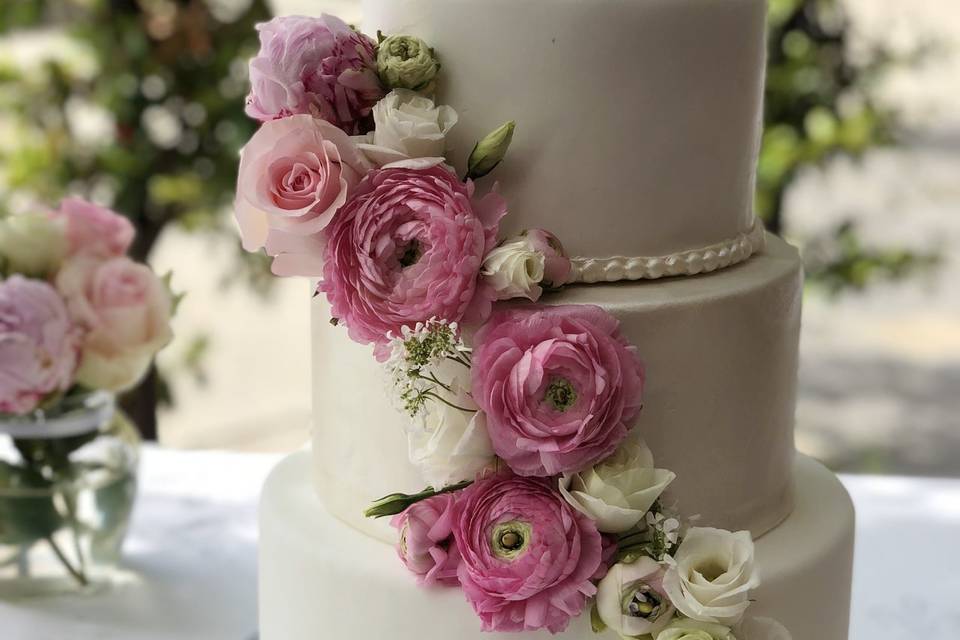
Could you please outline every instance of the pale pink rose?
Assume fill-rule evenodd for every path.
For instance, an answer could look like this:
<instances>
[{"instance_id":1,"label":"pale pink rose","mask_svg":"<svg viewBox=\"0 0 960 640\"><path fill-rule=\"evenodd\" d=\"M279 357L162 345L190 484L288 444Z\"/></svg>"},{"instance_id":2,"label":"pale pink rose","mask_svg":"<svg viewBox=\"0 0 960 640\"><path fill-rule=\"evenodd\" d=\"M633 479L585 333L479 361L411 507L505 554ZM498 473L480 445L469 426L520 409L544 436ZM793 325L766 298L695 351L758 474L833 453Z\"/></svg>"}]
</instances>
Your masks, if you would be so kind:
<instances>
[{"instance_id":1,"label":"pale pink rose","mask_svg":"<svg viewBox=\"0 0 960 640\"><path fill-rule=\"evenodd\" d=\"M464 183L442 165L425 168L391 168L372 171L364 180L325 231L324 277L318 289L326 294L334 317L345 324L353 341L377 344L376 354L381 360L389 356L388 335L401 335L402 328L434 318L450 321L480 322L490 313L494 292L478 282L483 257L495 244L499 221L507 211L505 201L495 191L475 200L473 183Z\"/></svg>"},{"instance_id":2,"label":"pale pink rose","mask_svg":"<svg viewBox=\"0 0 960 640\"><path fill-rule=\"evenodd\" d=\"M601 308L590 305L512 308L495 314L475 336L472 372L474 401L487 415L488 431L495 451L517 474L542 476L582 470L611 455L625 438L641 407L645 370L634 348L620 334L617 320Z\"/></svg>"},{"instance_id":3,"label":"pale pink rose","mask_svg":"<svg viewBox=\"0 0 960 640\"><path fill-rule=\"evenodd\" d=\"M261 47L257 56L250 61L251 92L247 100L246 114L262 122L297 114L316 115L351 134L363 134L372 129L371 109L385 93L377 74L376 45L370 38L355 31L338 18L326 14L320 17L284 16L259 25Z\"/></svg>"},{"instance_id":4,"label":"pale pink rose","mask_svg":"<svg viewBox=\"0 0 960 640\"><path fill-rule=\"evenodd\" d=\"M273 271L279 275L318 276L322 274L322 247L319 234L346 201L349 193L372 167L345 133L333 125L305 114L264 123L242 150L234 211L246 250L253 251L265 247L268 255L274 256Z\"/></svg>"},{"instance_id":5,"label":"pale pink rose","mask_svg":"<svg viewBox=\"0 0 960 640\"><path fill-rule=\"evenodd\" d=\"M540 284L547 288L553 288L561 286L567 282L571 271L571 262L558 238L553 234L543 229L529 229L522 234L532 249L545 257L543 278Z\"/></svg>"},{"instance_id":6,"label":"pale pink rose","mask_svg":"<svg viewBox=\"0 0 960 640\"><path fill-rule=\"evenodd\" d=\"M123 256L103 261L87 258L69 260L57 277L56 285L67 301L68 308L75 321L87 331L83 344L80 365L76 375L77 381L89 387L114 391L122 391L136 385L146 372L155 354L172 339L170 320L172 312L172 300L166 285L147 267Z\"/></svg>"},{"instance_id":7,"label":"pale pink rose","mask_svg":"<svg viewBox=\"0 0 960 640\"><path fill-rule=\"evenodd\" d=\"M572 508L557 491L554 482L544 479L520 477L505 473L483 478L463 490L455 505L453 532L461 557L458 576L466 597L480 618L483 631L508 632L546 629L553 633L563 632L572 618L582 614L588 599L598 592L594 582L606 573L609 549L591 519Z\"/></svg>"},{"instance_id":8,"label":"pale pink rose","mask_svg":"<svg viewBox=\"0 0 960 640\"><path fill-rule=\"evenodd\" d=\"M124 255L132 244L135 234L134 226L127 218L111 210L78 198L73 197L62 200L58 210L54 215L65 220L68 245L68 255L73 256L81 254L106 258Z\"/></svg>"},{"instance_id":9,"label":"pale pink rose","mask_svg":"<svg viewBox=\"0 0 960 640\"><path fill-rule=\"evenodd\" d=\"M54 288L45 282L14 275L0 283L0 413L24 414L34 410L46 395L67 390L71 385L77 362L79 332L71 321L63 301Z\"/></svg>"},{"instance_id":10,"label":"pale pink rose","mask_svg":"<svg viewBox=\"0 0 960 640\"><path fill-rule=\"evenodd\" d=\"M454 494L447 493L437 495L413 504L403 512L392 519L391 523L399 532L398 554L408 569L418 576L418 583L424 586L441 585L454 585L458 584L457 573L460 557L452 534Z\"/></svg>"}]
</instances>

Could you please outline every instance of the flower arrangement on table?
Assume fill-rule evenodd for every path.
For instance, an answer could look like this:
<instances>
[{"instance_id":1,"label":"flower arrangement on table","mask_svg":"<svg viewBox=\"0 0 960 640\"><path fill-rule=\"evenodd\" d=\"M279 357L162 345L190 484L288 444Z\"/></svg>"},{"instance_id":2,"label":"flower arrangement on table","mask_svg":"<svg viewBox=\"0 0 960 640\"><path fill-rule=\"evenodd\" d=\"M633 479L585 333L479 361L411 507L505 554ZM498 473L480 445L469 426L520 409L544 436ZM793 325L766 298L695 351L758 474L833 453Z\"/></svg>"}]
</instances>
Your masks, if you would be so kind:
<instances>
[{"instance_id":1,"label":"flower arrangement on table","mask_svg":"<svg viewBox=\"0 0 960 640\"><path fill-rule=\"evenodd\" d=\"M136 233L130 221L117 213L77 198L67 198L54 210L40 210L0 217L0 435L8 437L12 447L0 456L0 544L27 547L46 540L67 570L82 584L87 580L80 551L72 562L56 542L56 533L66 526L77 533L86 526L77 512L76 494L94 472L103 476L106 468L87 454L82 462L74 462L73 454L98 438L98 420L110 422L114 412L112 394L132 387L144 376L155 354L171 340L170 320L177 300L169 291L169 279L158 278L147 266L135 262L126 255ZM100 492L98 508L109 496ZM99 523L110 520L101 512Z\"/></svg>"},{"instance_id":2,"label":"flower arrangement on table","mask_svg":"<svg viewBox=\"0 0 960 640\"><path fill-rule=\"evenodd\" d=\"M538 228L504 240L497 232L508 207L495 186L480 196L476 184L504 158L516 128L509 121L478 142L467 160L466 176L458 176L445 157L445 138L459 118L454 108L433 102L440 62L432 47L411 35L367 37L333 16L317 18L282 17L260 26L261 50L251 62L248 114L263 122L242 153L235 210L245 247L271 255L275 274L315 276L332 309L333 320L356 342L373 345L373 354L388 370L399 409L409 417L410 458L430 486L418 495L392 494L377 501L366 511L369 517L394 516L400 558L422 585L460 586L486 631L565 630L571 619L591 609L594 630L612 629L623 637L662 640L770 640L790 636L772 620L742 624L751 589L758 585L750 535L688 525L660 498L675 474L656 467L637 427L646 373L638 351L621 336L617 319L597 306L532 306L544 292L567 283L573 267L557 237ZM494 301L527 299L494 311Z\"/></svg>"}]
</instances>

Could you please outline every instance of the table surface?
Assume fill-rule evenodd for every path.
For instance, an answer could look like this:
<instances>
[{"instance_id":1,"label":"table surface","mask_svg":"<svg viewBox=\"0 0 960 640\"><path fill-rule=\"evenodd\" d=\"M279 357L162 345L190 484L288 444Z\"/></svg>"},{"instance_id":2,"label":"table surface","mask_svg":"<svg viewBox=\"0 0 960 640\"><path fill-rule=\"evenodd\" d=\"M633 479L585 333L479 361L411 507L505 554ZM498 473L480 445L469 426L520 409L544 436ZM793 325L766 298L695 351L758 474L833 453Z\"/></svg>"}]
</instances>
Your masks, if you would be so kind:
<instances>
[{"instance_id":1,"label":"table surface","mask_svg":"<svg viewBox=\"0 0 960 640\"><path fill-rule=\"evenodd\" d=\"M276 455L194 451L172 451L147 446L143 455L141 493L125 550L129 579L104 593L0 603L0 637L4 640L247 640L256 634L256 507L260 488L269 470L280 459ZM850 640L907 640L960 638L960 480L946 480L846 475L842 479L856 503L858 521Z\"/></svg>"}]
</instances>

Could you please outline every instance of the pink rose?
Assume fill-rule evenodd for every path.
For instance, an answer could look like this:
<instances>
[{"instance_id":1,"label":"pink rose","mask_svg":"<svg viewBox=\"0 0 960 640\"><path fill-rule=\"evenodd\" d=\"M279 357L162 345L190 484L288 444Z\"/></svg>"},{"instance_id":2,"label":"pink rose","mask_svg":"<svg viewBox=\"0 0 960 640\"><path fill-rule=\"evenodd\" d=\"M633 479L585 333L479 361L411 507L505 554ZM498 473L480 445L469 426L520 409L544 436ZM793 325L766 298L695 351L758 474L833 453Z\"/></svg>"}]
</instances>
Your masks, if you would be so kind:
<instances>
[{"instance_id":1,"label":"pink rose","mask_svg":"<svg viewBox=\"0 0 960 640\"><path fill-rule=\"evenodd\" d=\"M543 229L529 229L522 234L531 248L544 256L544 268L543 277L540 284L548 288L554 288L563 285L568 280L571 269L571 262L558 238L553 234Z\"/></svg>"},{"instance_id":2,"label":"pink rose","mask_svg":"<svg viewBox=\"0 0 960 640\"><path fill-rule=\"evenodd\" d=\"M322 246L318 235L345 203L349 193L372 167L346 134L335 126L306 114L264 123L241 152L235 211L245 248L251 252L265 246L268 254L274 256L273 271L279 275L319 276L322 272Z\"/></svg>"},{"instance_id":3,"label":"pink rose","mask_svg":"<svg viewBox=\"0 0 960 640\"><path fill-rule=\"evenodd\" d=\"M124 256L103 261L81 258L69 261L57 276L57 287L64 296L72 317L87 331L83 344L80 366L76 375L77 381L89 387L120 392L135 385L146 372L155 354L172 339L171 322L172 300L166 286L147 266L136 263Z\"/></svg>"},{"instance_id":4,"label":"pink rose","mask_svg":"<svg viewBox=\"0 0 960 640\"><path fill-rule=\"evenodd\" d=\"M455 505L453 531L462 559L457 572L468 601L482 620L482 630L506 632L545 629L553 633L564 631L571 618L582 613L587 599L598 591L592 581L601 578L606 570L604 543L592 520L572 508L549 480L498 474L481 479L464 490Z\"/></svg>"},{"instance_id":5,"label":"pink rose","mask_svg":"<svg viewBox=\"0 0 960 640\"><path fill-rule=\"evenodd\" d=\"M449 585L457 585L457 570L460 560L455 541L452 536L453 508L456 498L452 493L445 493L417 502L392 519L391 523L400 533L400 541L398 547L399 556L409 570L417 575L419 584L426 586L438 584Z\"/></svg>"},{"instance_id":6,"label":"pink rose","mask_svg":"<svg viewBox=\"0 0 960 640\"><path fill-rule=\"evenodd\" d=\"M464 183L443 166L426 168L394 168L371 171L325 231L324 278L318 288L327 295L334 317L346 324L351 338L360 343L376 343L378 358L385 359L389 334L400 335L402 327L435 318L450 321L482 321L489 313L495 293L478 283L483 256L495 245L498 223L506 212L506 203L495 191L478 200L473 200L474 184Z\"/></svg>"},{"instance_id":7,"label":"pink rose","mask_svg":"<svg viewBox=\"0 0 960 640\"><path fill-rule=\"evenodd\" d=\"M495 451L519 475L549 475L578 471L610 456L625 437L641 407L645 370L636 352L619 333L617 320L599 307L587 304L536 308L515 308L497 313L476 334L472 368L474 400L486 414L489 434Z\"/></svg>"},{"instance_id":8,"label":"pink rose","mask_svg":"<svg viewBox=\"0 0 960 640\"><path fill-rule=\"evenodd\" d=\"M54 215L66 220L66 230L68 245L68 255L77 255L81 254L106 258L124 255L132 244L135 234L135 230L131 222L125 217L113 211L78 198L67 198L62 200L59 209Z\"/></svg>"},{"instance_id":9,"label":"pink rose","mask_svg":"<svg viewBox=\"0 0 960 640\"><path fill-rule=\"evenodd\" d=\"M370 38L355 31L335 16L324 15L319 18L296 16L283 16L259 25L261 47L258 55L250 61L251 92L247 100L247 114L261 122L297 114L317 115L350 134L364 134L372 128L371 109L385 94L376 70L376 44Z\"/></svg>"},{"instance_id":10,"label":"pink rose","mask_svg":"<svg viewBox=\"0 0 960 640\"><path fill-rule=\"evenodd\" d=\"M71 385L77 359L79 333L71 322L66 307L57 292L47 283L15 275L0 283L0 413L24 414L34 410L45 396L56 391L66 391Z\"/></svg>"}]
</instances>

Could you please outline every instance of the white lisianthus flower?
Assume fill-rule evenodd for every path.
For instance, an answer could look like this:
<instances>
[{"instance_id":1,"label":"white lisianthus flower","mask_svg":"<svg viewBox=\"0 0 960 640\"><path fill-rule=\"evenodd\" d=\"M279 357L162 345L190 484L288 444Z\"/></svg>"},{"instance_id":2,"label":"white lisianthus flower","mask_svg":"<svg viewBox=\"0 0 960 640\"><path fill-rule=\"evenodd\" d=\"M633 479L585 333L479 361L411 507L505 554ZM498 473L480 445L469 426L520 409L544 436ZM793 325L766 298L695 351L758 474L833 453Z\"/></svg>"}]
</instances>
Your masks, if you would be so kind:
<instances>
[{"instance_id":1,"label":"white lisianthus flower","mask_svg":"<svg viewBox=\"0 0 960 640\"><path fill-rule=\"evenodd\" d=\"M65 220L40 212L31 212L0 218L0 267L11 273L18 273L28 277L46 277L56 272L65 258L68 248Z\"/></svg>"},{"instance_id":2,"label":"white lisianthus flower","mask_svg":"<svg viewBox=\"0 0 960 640\"><path fill-rule=\"evenodd\" d=\"M448 392L441 389L436 390L449 404L433 399L425 403L408 428L409 455L411 463L419 469L424 479L431 487L438 489L467 480L472 480L482 471L493 463L495 455L487 431L484 414L478 410L469 394L469 388L463 385L458 378L453 378Z\"/></svg>"},{"instance_id":3,"label":"white lisianthus flower","mask_svg":"<svg viewBox=\"0 0 960 640\"><path fill-rule=\"evenodd\" d=\"M434 165L443 161L447 134L458 121L458 115L454 109L444 105L438 106L430 99L410 90L396 89L379 101L373 108L375 130L366 135L354 138L358 147L371 162L381 167L399 162L427 158L435 160Z\"/></svg>"},{"instance_id":4,"label":"white lisianthus flower","mask_svg":"<svg viewBox=\"0 0 960 640\"><path fill-rule=\"evenodd\" d=\"M499 300L518 298L525 298L536 302L542 294L543 290L539 283L544 279L546 258L543 253L537 251L531 244L525 235L505 242L488 253L484 260L481 274L494 290Z\"/></svg>"},{"instance_id":5,"label":"white lisianthus flower","mask_svg":"<svg viewBox=\"0 0 960 640\"><path fill-rule=\"evenodd\" d=\"M677 550L674 558L667 560L671 565L664 578L664 587L672 602L681 613L694 620L731 626L737 624L750 604L748 592L761 584L754 563L754 543L748 531L733 532L711 528L691 528Z\"/></svg>"},{"instance_id":6,"label":"white lisianthus flower","mask_svg":"<svg viewBox=\"0 0 960 640\"><path fill-rule=\"evenodd\" d=\"M770 618L762 617L755 617L744 620L736 631L736 636L738 640L792 640L792 636L788 630L781 624L777 621Z\"/></svg>"},{"instance_id":7,"label":"white lisianthus flower","mask_svg":"<svg viewBox=\"0 0 960 640\"><path fill-rule=\"evenodd\" d=\"M650 508L676 476L673 472L654 468L652 453L636 431L632 431L613 456L590 468L575 474L566 474L560 481L560 490L568 502L578 510L596 521L597 527L603 533L625 533L642 521Z\"/></svg>"},{"instance_id":8,"label":"white lisianthus flower","mask_svg":"<svg viewBox=\"0 0 960 640\"><path fill-rule=\"evenodd\" d=\"M625 637L632 637L657 634L669 624L676 611L661 587L666 566L644 555L632 563L619 563L613 566L599 583L596 601L597 611L605 625Z\"/></svg>"},{"instance_id":9,"label":"white lisianthus flower","mask_svg":"<svg viewBox=\"0 0 960 640\"><path fill-rule=\"evenodd\" d=\"M720 624L705 622L689 619L677 619L667 627L654 636L655 640L738 640L730 628Z\"/></svg>"}]
</instances>

